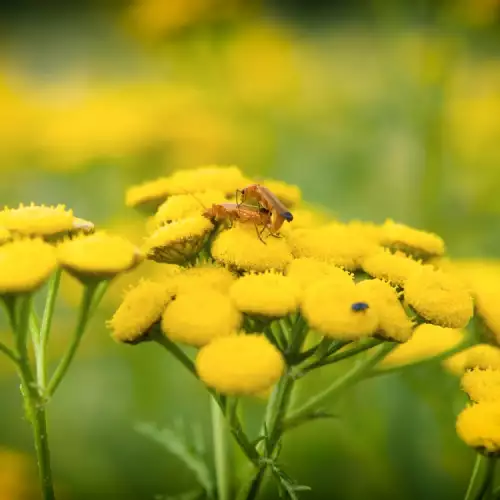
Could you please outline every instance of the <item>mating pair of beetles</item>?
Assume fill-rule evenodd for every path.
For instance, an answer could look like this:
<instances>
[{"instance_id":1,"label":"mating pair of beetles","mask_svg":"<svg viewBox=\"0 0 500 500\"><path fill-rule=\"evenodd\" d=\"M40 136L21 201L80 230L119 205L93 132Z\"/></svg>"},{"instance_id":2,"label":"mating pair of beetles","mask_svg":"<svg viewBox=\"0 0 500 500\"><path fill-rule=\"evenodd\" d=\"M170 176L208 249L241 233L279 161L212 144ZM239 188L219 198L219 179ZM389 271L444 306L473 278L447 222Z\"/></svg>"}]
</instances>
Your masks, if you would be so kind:
<instances>
[{"instance_id":1,"label":"mating pair of beetles","mask_svg":"<svg viewBox=\"0 0 500 500\"><path fill-rule=\"evenodd\" d=\"M236 203L230 203L214 204L203 212L203 215L211 220L220 221L226 220L231 222L238 221L242 223L254 223L259 239L264 243L262 236L263 232L267 229L271 235L277 237L279 230L285 221L291 222L293 219L293 215L281 201L266 187L258 184L255 184L236 191ZM257 202L257 206L245 204L250 201Z\"/></svg>"}]
</instances>

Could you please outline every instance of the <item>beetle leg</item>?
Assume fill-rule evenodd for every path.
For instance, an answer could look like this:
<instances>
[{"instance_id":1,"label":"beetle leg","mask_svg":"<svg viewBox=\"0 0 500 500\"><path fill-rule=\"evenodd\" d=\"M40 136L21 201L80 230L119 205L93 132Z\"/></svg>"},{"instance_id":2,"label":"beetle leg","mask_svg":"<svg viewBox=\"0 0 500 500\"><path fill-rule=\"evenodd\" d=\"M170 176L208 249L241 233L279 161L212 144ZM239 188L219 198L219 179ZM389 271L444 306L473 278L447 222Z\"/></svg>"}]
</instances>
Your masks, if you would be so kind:
<instances>
[{"instance_id":1,"label":"beetle leg","mask_svg":"<svg viewBox=\"0 0 500 500\"><path fill-rule=\"evenodd\" d=\"M262 231L259 231L257 223L255 223L255 227L257 234L257 235L259 239L262 243L266 244L262 237L263 230L265 229L265 225Z\"/></svg>"}]
</instances>

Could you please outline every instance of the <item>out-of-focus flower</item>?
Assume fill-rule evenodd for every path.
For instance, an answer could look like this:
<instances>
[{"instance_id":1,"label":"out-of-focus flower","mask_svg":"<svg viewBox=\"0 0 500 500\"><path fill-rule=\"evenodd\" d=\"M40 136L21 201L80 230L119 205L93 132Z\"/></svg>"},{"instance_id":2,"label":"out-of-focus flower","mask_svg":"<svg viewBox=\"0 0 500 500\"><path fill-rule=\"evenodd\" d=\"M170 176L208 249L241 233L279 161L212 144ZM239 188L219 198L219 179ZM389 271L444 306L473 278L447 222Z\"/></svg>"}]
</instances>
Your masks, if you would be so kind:
<instances>
[{"instance_id":1,"label":"out-of-focus flower","mask_svg":"<svg viewBox=\"0 0 500 500\"><path fill-rule=\"evenodd\" d=\"M464 373L461 382L462 389L466 392L471 400L478 403L485 401L500 401L500 370L488 368L487 369L475 368Z\"/></svg>"},{"instance_id":2,"label":"out-of-focus flower","mask_svg":"<svg viewBox=\"0 0 500 500\"><path fill-rule=\"evenodd\" d=\"M493 369L500 370L500 348L498 347L487 344L478 344L458 353L444 361L444 365L448 370L456 375L461 375L467 370L475 368L484 369Z\"/></svg>"},{"instance_id":3,"label":"out-of-focus flower","mask_svg":"<svg viewBox=\"0 0 500 500\"><path fill-rule=\"evenodd\" d=\"M53 247L39 239L21 239L0 246L0 294L14 294L34 291L43 284L57 267L56 253Z\"/></svg>"},{"instance_id":4,"label":"out-of-focus flower","mask_svg":"<svg viewBox=\"0 0 500 500\"><path fill-rule=\"evenodd\" d=\"M259 394L267 390L276 383L284 371L285 363L280 353L263 335L255 334L243 334L216 339L199 351L196 361L196 369L202 381L207 385L224 394L235 395L254 395Z\"/></svg>"},{"instance_id":5,"label":"out-of-focus flower","mask_svg":"<svg viewBox=\"0 0 500 500\"><path fill-rule=\"evenodd\" d=\"M456 429L459 436L467 445L480 451L484 451L488 453L497 453L500 449L500 406L496 400L469 405L458 415L456 423Z\"/></svg>"},{"instance_id":6,"label":"out-of-focus flower","mask_svg":"<svg viewBox=\"0 0 500 500\"><path fill-rule=\"evenodd\" d=\"M36 497L35 483L36 479L34 467L29 457L19 452L5 448L0 448L0 500L28 500Z\"/></svg>"}]
</instances>

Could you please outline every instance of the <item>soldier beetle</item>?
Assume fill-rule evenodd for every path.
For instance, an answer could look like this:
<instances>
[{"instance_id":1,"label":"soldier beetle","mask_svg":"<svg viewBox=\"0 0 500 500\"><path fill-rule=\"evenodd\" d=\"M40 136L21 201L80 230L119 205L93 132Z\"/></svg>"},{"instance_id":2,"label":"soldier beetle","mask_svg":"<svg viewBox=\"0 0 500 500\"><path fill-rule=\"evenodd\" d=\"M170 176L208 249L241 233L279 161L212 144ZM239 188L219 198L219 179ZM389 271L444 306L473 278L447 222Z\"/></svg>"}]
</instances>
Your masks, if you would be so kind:
<instances>
[{"instance_id":1,"label":"soldier beetle","mask_svg":"<svg viewBox=\"0 0 500 500\"><path fill-rule=\"evenodd\" d=\"M236 198L238 198L238 194L241 194L241 203L252 199L256 201L272 215L272 219L270 229L271 234L273 233L277 233L285 221L290 222L293 220L293 215L281 201L267 188L259 184L252 184L236 192Z\"/></svg>"},{"instance_id":2,"label":"soldier beetle","mask_svg":"<svg viewBox=\"0 0 500 500\"><path fill-rule=\"evenodd\" d=\"M232 222L237 221L241 223L254 223L258 237L263 243L262 234L266 227L271 233L271 214L266 208L241 205L234 203L224 203L220 204L212 204L211 208L206 208L202 214L205 217L215 221L219 221L228 220ZM261 232L257 227L263 226Z\"/></svg>"}]
</instances>

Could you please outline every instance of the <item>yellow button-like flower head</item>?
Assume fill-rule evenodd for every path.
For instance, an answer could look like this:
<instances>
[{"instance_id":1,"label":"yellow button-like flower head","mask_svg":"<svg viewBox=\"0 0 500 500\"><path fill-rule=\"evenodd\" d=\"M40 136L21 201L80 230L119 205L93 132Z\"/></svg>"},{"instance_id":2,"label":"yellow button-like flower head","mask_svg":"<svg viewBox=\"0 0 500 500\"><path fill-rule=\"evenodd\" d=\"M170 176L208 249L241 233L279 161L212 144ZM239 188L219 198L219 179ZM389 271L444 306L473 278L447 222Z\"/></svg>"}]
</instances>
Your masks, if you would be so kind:
<instances>
[{"instance_id":1,"label":"yellow button-like flower head","mask_svg":"<svg viewBox=\"0 0 500 500\"><path fill-rule=\"evenodd\" d=\"M370 306L370 295L351 282L345 282L334 277L324 279L309 287L306 291L303 298L302 309L304 316L311 327L331 338L342 340L350 340L372 335L377 331L379 324L378 317L374 308Z\"/></svg>"},{"instance_id":2,"label":"yellow button-like flower head","mask_svg":"<svg viewBox=\"0 0 500 500\"><path fill-rule=\"evenodd\" d=\"M207 263L199 266L187 268L177 275L174 280L176 289L178 293L183 291L188 292L199 289L213 288L221 292L227 292L236 279L235 275L225 268Z\"/></svg>"},{"instance_id":3,"label":"yellow button-like flower head","mask_svg":"<svg viewBox=\"0 0 500 500\"><path fill-rule=\"evenodd\" d=\"M329 263L311 258L296 258L288 266L286 270L286 275L292 279L303 291L311 285L324 278L329 277L334 277L347 283L353 283L353 276L344 270Z\"/></svg>"},{"instance_id":4,"label":"yellow button-like flower head","mask_svg":"<svg viewBox=\"0 0 500 500\"><path fill-rule=\"evenodd\" d=\"M108 234L104 232L97 232L89 236L83 236L62 242L57 248L57 256L60 263L68 272L83 281L90 279L110 279L123 272L131 270L141 262L143 257L139 250L131 243L122 237Z\"/></svg>"},{"instance_id":5,"label":"yellow button-like flower head","mask_svg":"<svg viewBox=\"0 0 500 500\"><path fill-rule=\"evenodd\" d=\"M268 317L281 317L296 311L298 307L300 291L294 281L287 277L275 272L268 272L261 274L249 274L237 280L232 286L230 290L230 295L239 310L247 314Z\"/></svg>"},{"instance_id":6,"label":"yellow button-like flower head","mask_svg":"<svg viewBox=\"0 0 500 500\"><path fill-rule=\"evenodd\" d=\"M208 235L213 228L212 223L201 215L197 215L173 222L159 228L148 237L144 243L143 250L146 254L148 259L163 263L183 263L193 257L200 251L204 244Z\"/></svg>"},{"instance_id":7,"label":"yellow button-like flower head","mask_svg":"<svg viewBox=\"0 0 500 500\"><path fill-rule=\"evenodd\" d=\"M420 324L414 331L410 339L406 342L396 347L382 362L382 366L395 366L414 362L426 358L435 356L454 347L462 341L464 337L461 330L446 328L429 324Z\"/></svg>"},{"instance_id":8,"label":"yellow button-like flower head","mask_svg":"<svg viewBox=\"0 0 500 500\"><path fill-rule=\"evenodd\" d=\"M219 191L208 191L199 193L174 195L170 197L159 207L154 219L157 226L170 223L174 221L189 217L195 215L200 215L205 209L209 208L214 204L219 204L226 201L223 192Z\"/></svg>"},{"instance_id":9,"label":"yellow button-like flower head","mask_svg":"<svg viewBox=\"0 0 500 500\"><path fill-rule=\"evenodd\" d=\"M194 169L181 170L174 173L171 177L172 189L175 194L196 193L204 191L212 191L214 190L221 191L227 196L235 195L237 190L244 188L249 181L244 177L240 169L234 166L205 166Z\"/></svg>"},{"instance_id":10,"label":"yellow button-like flower head","mask_svg":"<svg viewBox=\"0 0 500 500\"><path fill-rule=\"evenodd\" d=\"M245 225L235 224L231 229L221 232L215 240L211 250L213 258L219 262L230 267L240 270L261 272L272 269L279 270L283 270L292 260L291 252L284 238L269 237L265 238L265 244L258 238L255 228L252 224Z\"/></svg>"},{"instance_id":11,"label":"yellow button-like flower head","mask_svg":"<svg viewBox=\"0 0 500 500\"><path fill-rule=\"evenodd\" d=\"M358 283L357 287L368 292L371 298L371 303L376 309L379 319L379 333L382 337L399 342L405 342L411 337L413 330L413 323L407 315L402 305L399 300L396 290L386 282L376 279L362 281Z\"/></svg>"},{"instance_id":12,"label":"yellow button-like flower head","mask_svg":"<svg viewBox=\"0 0 500 500\"><path fill-rule=\"evenodd\" d=\"M471 295L461 281L454 276L429 267L423 267L419 272L415 273L405 282L405 300L417 313L428 321L440 326L455 328L462 328L466 326L473 314L473 303Z\"/></svg>"},{"instance_id":13,"label":"yellow button-like flower head","mask_svg":"<svg viewBox=\"0 0 500 500\"><path fill-rule=\"evenodd\" d=\"M458 435L467 445L480 451L491 453L497 453L500 449L500 405L497 400L493 402L483 402L471 405L467 407L458 415L456 423L456 428Z\"/></svg>"},{"instance_id":14,"label":"yellow button-like flower head","mask_svg":"<svg viewBox=\"0 0 500 500\"><path fill-rule=\"evenodd\" d=\"M0 212L0 225L14 233L25 236L31 236L50 237L59 234L71 231L73 228L74 217L72 210L66 210L64 206L60 205L55 207L49 206L40 206L32 204L28 206L21 205L17 208L6 208Z\"/></svg>"},{"instance_id":15,"label":"yellow button-like flower head","mask_svg":"<svg viewBox=\"0 0 500 500\"><path fill-rule=\"evenodd\" d=\"M487 344L478 344L458 353L444 361L444 365L448 370L457 375L461 375L466 371L473 368L486 369L491 369L500 370L500 348Z\"/></svg>"},{"instance_id":16,"label":"yellow button-like flower head","mask_svg":"<svg viewBox=\"0 0 500 500\"><path fill-rule=\"evenodd\" d=\"M496 280L493 282L483 279L475 283L473 287L472 287L475 298L477 313L486 326L491 335L499 346L500 344L500 309L499 305L500 299L500 283Z\"/></svg>"},{"instance_id":17,"label":"yellow button-like flower head","mask_svg":"<svg viewBox=\"0 0 500 500\"><path fill-rule=\"evenodd\" d=\"M285 366L284 361L279 351L262 335L251 334L249 335L235 335L215 340L200 350L196 360L196 368L201 380L208 386L223 394L234 395L253 395L261 393L271 388L279 379L283 373Z\"/></svg>"},{"instance_id":18,"label":"yellow button-like flower head","mask_svg":"<svg viewBox=\"0 0 500 500\"><path fill-rule=\"evenodd\" d=\"M467 371L463 376L461 383L462 389L467 393L471 400L476 402L491 401L500 401L500 370L490 369L483 369L475 368L475 369Z\"/></svg>"},{"instance_id":19,"label":"yellow button-like flower head","mask_svg":"<svg viewBox=\"0 0 500 500\"><path fill-rule=\"evenodd\" d=\"M435 234L415 229L405 225L396 223L391 220L387 220L381 229L381 244L395 250L400 250L417 258L422 258L426 259L431 257L442 256L445 252L445 244L441 237Z\"/></svg>"},{"instance_id":20,"label":"yellow button-like flower head","mask_svg":"<svg viewBox=\"0 0 500 500\"><path fill-rule=\"evenodd\" d=\"M57 261L54 248L40 239L21 239L6 244L0 247L0 294L15 294L33 291L43 284L57 267Z\"/></svg>"},{"instance_id":21,"label":"yellow button-like flower head","mask_svg":"<svg viewBox=\"0 0 500 500\"><path fill-rule=\"evenodd\" d=\"M134 344L139 342L148 332L153 325L159 321L166 306L172 296L162 284L157 283L147 280L139 282L135 287L128 290L122 302L111 319L108 324L112 331L112 336L116 341Z\"/></svg>"},{"instance_id":22,"label":"yellow button-like flower head","mask_svg":"<svg viewBox=\"0 0 500 500\"><path fill-rule=\"evenodd\" d=\"M419 271L422 266L420 263L401 253L397 253L393 254L388 251L380 250L364 258L362 262L362 269L368 274L373 277L389 281L393 284L399 286L404 286L405 282L414 272Z\"/></svg>"},{"instance_id":23,"label":"yellow button-like flower head","mask_svg":"<svg viewBox=\"0 0 500 500\"><path fill-rule=\"evenodd\" d=\"M153 212L166 200L169 195L173 194L171 179L167 177L163 177L140 184L129 188L126 193L126 206L143 209L149 212Z\"/></svg>"},{"instance_id":24,"label":"yellow button-like flower head","mask_svg":"<svg viewBox=\"0 0 500 500\"><path fill-rule=\"evenodd\" d=\"M199 347L204 345L216 338L230 335L239 329L241 321L241 315L232 302L228 295L211 288L193 290L179 293L176 297L167 307L162 318L162 330L171 340Z\"/></svg>"},{"instance_id":25,"label":"yellow button-like flower head","mask_svg":"<svg viewBox=\"0 0 500 500\"><path fill-rule=\"evenodd\" d=\"M296 230L287 235L293 254L296 258L305 257L310 257L329 262L349 270L354 270L359 268L362 259L371 253L376 249L376 245L370 240L357 233L356 231L346 225L336 223L314 229L308 229Z\"/></svg>"}]
</instances>

